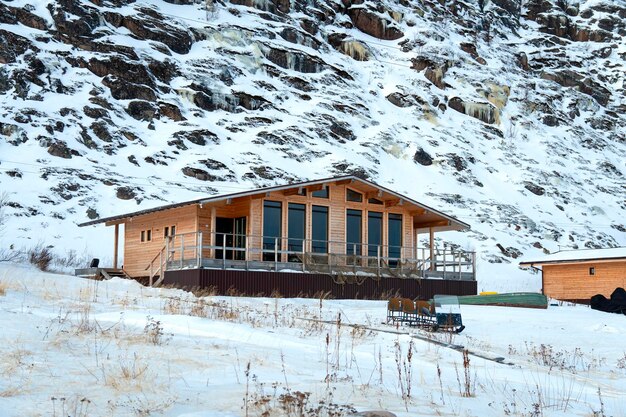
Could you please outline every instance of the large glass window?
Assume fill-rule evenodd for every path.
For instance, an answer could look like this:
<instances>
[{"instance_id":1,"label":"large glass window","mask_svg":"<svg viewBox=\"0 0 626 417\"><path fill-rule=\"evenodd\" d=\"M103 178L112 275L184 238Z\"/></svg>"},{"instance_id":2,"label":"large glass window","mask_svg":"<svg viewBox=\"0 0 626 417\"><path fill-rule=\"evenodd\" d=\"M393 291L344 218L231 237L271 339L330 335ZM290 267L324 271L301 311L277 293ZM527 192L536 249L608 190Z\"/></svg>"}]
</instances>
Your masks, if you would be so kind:
<instances>
[{"instance_id":1,"label":"large glass window","mask_svg":"<svg viewBox=\"0 0 626 417\"><path fill-rule=\"evenodd\" d=\"M361 235L362 225L362 212L359 210L348 209L346 219L346 229L347 255L360 254Z\"/></svg>"},{"instance_id":2,"label":"large glass window","mask_svg":"<svg viewBox=\"0 0 626 417\"><path fill-rule=\"evenodd\" d=\"M313 253L328 253L328 223L329 211L328 207L322 206L314 206L312 208L312 245L311 249Z\"/></svg>"},{"instance_id":3,"label":"large glass window","mask_svg":"<svg viewBox=\"0 0 626 417\"><path fill-rule=\"evenodd\" d=\"M263 220L263 261L275 261L275 250L280 250L281 239L280 238L282 234L281 225L282 207L281 202L269 201L264 201Z\"/></svg>"},{"instance_id":4,"label":"large glass window","mask_svg":"<svg viewBox=\"0 0 626 417\"><path fill-rule=\"evenodd\" d=\"M401 257L402 237L402 214L393 214L389 213L388 216L388 254L389 258L394 258L398 259Z\"/></svg>"},{"instance_id":5,"label":"large glass window","mask_svg":"<svg viewBox=\"0 0 626 417\"><path fill-rule=\"evenodd\" d=\"M312 190L311 195L312 197L321 198L329 198L329 190L328 186L324 186L321 190L313 191Z\"/></svg>"},{"instance_id":6,"label":"large glass window","mask_svg":"<svg viewBox=\"0 0 626 417\"><path fill-rule=\"evenodd\" d=\"M378 249L382 243L382 213L378 212L368 212L368 227L367 231L368 235L368 256L376 257L378 254Z\"/></svg>"},{"instance_id":7,"label":"large glass window","mask_svg":"<svg viewBox=\"0 0 626 417\"><path fill-rule=\"evenodd\" d=\"M305 234L305 217L306 209L304 204L288 203L288 250L295 252L303 252L303 245ZM294 261L301 261L297 254L288 254L289 262Z\"/></svg>"},{"instance_id":8,"label":"large glass window","mask_svg":"<svg viewBox=\"0 0 626 417\"><path fill-rule=\"evenodd\" d=\"M363 195L360 193L351 189L346 189L346 199L347 201L358 202L362 202L363 200Z\"/></svg>"}]
</instances>

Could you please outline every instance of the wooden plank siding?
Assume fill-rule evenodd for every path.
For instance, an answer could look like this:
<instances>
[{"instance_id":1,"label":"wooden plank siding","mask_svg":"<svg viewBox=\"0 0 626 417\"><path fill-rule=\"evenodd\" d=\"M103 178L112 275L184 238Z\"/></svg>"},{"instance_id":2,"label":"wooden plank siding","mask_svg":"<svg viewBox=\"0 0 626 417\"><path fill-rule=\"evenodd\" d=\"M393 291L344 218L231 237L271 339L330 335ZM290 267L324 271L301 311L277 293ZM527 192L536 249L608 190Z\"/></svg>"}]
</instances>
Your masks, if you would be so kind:
<instances>
[{"instance_id":1,"label":"wooden plank siding","mask_svg":"<svg viewBox=\"0 0 626 417\"><path fill-rule=\"evenodd\" d=\"M543 264L543 291L546 296L561 300L588 300L596 294L602 294L608 298L617 287L626 287L626 261L598 261L562 264ZM589 270L592 266L595 270L595 274L591 276Z\"/></svg>"},{"instance_id":2,"label":"wooden plank siding","mask_svg":"<svg viewBox=\"0 0 626 417\"><path fill-rule=\"evenodd\" d=\"M197 223L197 206L192 205L149 214L133 218L125 223L124 246L124 270L132 277L140 277L147 276L148 272L145 269L153 259L165 245L166 241L164 237L164 227L176 226L176 234L195 232ZM141 242L141 231L151 230L152 240Z\"/></svg>"},{"instance_id":3,"label":"wooden plank siding","mask_svg":"<svg viewBox=\"0 0 626 417\"><path fill-rule=\"evenodd\" d=\"M295 193L293 189L273 191L261 194L174 208L130 218L125 221L125 235L124 268L131 277L140 277L149 275L145 268L164 246L163 227L175 225L177 234L201 231L203 235L203 246L215 245L215 217L235 218L246 217L247 234L255 237L248 239L248 247L258 249L262 248L263 222L263 204L266 200L282 202L281 232L283 239L282 250L287 250L288 222L288 203L298 203L306 205L305 239L312 239L312 206L316 205L329 207L329 240L336 243L329 243L329 253L346 254L346 217L348 209L360 210L362 214L362 244L367 244L368 211L383 212L382 226L383 230L382 246L388 245L388 215L392 213L402 215L402 246L406 247L401 256L414 257L415 232L414 224L418 224L421 216L415 216L420 211L415 206L379 192L377 188L363 183L346 181L338 183L329 182L329 198L321 198L313 197L309 189L304 197ZM346 201L346 193L349 188L362 194L363 202ZM140 242L140 231L152 229L152 242ZM262 254L258 251L249 254L249 260L258 261L262 260ZM387 200L390 204L370 204L367 197L372 197L382 201ZM214 250L203 249L202 257L209 258L214 257ZM185 259L196 256L192 251L185 251ZM385 247L380 255L387 256L388 252ZM287 261L287 256L283 255L281 262Z\"/></svg>"}]
</instances>

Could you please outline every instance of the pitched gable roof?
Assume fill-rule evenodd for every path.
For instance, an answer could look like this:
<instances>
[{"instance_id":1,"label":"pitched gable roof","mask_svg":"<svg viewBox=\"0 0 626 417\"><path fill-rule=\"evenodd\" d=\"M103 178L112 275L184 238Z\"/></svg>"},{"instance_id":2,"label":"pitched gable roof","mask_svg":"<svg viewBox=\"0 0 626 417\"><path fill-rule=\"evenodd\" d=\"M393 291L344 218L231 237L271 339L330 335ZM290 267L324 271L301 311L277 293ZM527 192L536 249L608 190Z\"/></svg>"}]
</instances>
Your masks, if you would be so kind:
<instances>
[{"instance_id":1,"label":"pitched gable roof","mask_svg":"<svg viewBox=\"0 0 626 417\"><path fill-rule=\"evenodd\" d=\"M367 180L351 175L343 176L293 183L283 185L266 187L247 191L226 194L222 194L204 198L166 205L124 214L98 219L83 223L77 225L80 227L94 225L102 223L115 222L147 214L195 204L206 204L231 199L257 195L272 192L322 184L328 184L345 181L358 182L374 187L397 198L444 218L449 221L449 225L455 230L465 230L471 228L468 224L398 193Z\"/></svg>"},{"instance_id":2,"label":"pitched gable roof","mask_svg":"<svg viewBox=\"0 0 626 417\"><path fill-rule=\"evenodd\" d=\"M545 257L535 261L525 261L520 263L521 266L527 266L548 264L561 263L588 262L598 260L611 260L626 259L626 247L617 247L619 248L596 249L571 250L561 251L545 256Z\"/></svg>"}]
</instances>

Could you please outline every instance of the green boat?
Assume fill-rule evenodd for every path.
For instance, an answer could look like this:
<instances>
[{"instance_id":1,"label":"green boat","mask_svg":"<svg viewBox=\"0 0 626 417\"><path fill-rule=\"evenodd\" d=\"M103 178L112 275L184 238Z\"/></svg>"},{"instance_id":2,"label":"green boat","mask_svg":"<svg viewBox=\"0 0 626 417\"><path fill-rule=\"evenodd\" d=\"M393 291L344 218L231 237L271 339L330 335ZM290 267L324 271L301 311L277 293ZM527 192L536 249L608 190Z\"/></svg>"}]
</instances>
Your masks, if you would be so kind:
<instances>
[{"instance_id":1,"label":"green boat","mask_svg":"<svg viewBox=\"0 0 626 417\"><path fill-rule=\"evenodd\" d=\"M459 296L458 299L460 305L480 305L503 306L511 307L534 308L541 308L545 309L548 305L548 301L546 296L542 294L529 292L521 292L519 293L503 293L499 294L495 293L491 293L482 295L468 296Z\"/></svg>"}]
</instances>

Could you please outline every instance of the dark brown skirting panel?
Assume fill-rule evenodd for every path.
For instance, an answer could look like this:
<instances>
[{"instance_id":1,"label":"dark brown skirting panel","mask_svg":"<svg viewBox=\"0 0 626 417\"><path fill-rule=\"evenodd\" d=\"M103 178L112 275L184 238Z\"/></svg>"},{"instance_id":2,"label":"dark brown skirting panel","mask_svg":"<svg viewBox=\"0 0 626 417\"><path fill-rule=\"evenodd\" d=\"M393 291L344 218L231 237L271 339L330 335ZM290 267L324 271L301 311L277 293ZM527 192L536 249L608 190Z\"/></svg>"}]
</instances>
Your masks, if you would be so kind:
<instances>
[{"instance_id":1,"label":"dark brown skirting panel","mask_svg":"<svg viewBox=\"0 0 626 417\"><path fill-rule=\"evenodd\" d=\"M162 285L192 290L197 289L208 289L217 295L279 296L288 298L297 297L307 298L318 297L325 293L329 298L342 299L385 299L395 296L410 298L431 299L435 294L458 295L477 295L477 282L456 280L383 278L378 280L367 277L359 277L360 282L349 282L351 277L345 277L342 284L338 278L323 274L255 271L202 269L167 271Z\"/></svg>"}]
</instances>

